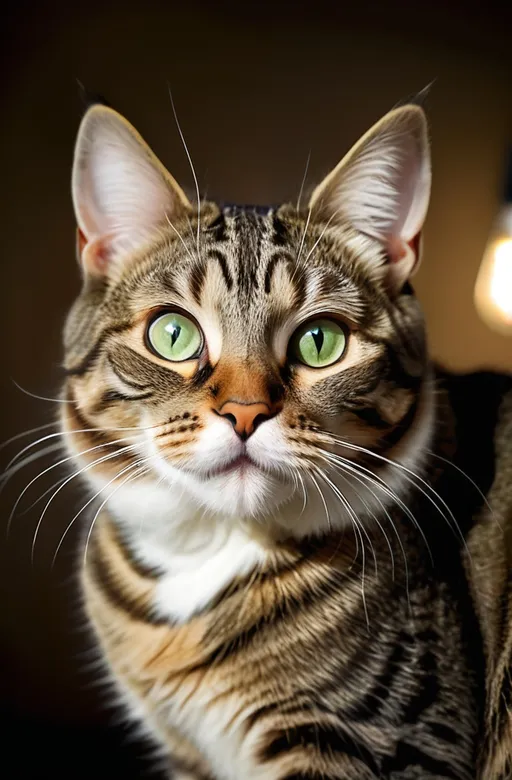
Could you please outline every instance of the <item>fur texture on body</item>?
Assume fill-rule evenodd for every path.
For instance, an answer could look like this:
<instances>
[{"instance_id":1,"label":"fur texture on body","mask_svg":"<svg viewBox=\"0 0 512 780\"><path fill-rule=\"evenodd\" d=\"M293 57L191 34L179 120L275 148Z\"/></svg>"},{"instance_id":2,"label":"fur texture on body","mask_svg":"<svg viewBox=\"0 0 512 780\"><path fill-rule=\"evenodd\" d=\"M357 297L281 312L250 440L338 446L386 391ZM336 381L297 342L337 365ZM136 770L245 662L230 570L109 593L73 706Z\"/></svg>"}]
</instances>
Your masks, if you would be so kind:
<instances>
[{"instance_id":1,"label":"fur texture on body","mask_svg":"<svg viewBox=\"0 0 512 780\"><path fill-rule=\"evenodd\" d=\"M509 600L512 452L512 392L509 380L485 374L458 379L435 371L429 359L422 314L408 280L417 264L430 187L429 146L424 112L410 104L388 113L352 150L314 192L307 208L249 209L190 202L132 127L112 109L95 105L84 117L76 148L73 191L84 285L65 326L66 385L61 424L67 445L96 497L97 509L86 546L83 585L86 608L107 663L131 709L167 752L170 771L180 780L436 778L503 780L510 774L509 667L512 635L506 621Z\"/></svg>"}]
</instances>

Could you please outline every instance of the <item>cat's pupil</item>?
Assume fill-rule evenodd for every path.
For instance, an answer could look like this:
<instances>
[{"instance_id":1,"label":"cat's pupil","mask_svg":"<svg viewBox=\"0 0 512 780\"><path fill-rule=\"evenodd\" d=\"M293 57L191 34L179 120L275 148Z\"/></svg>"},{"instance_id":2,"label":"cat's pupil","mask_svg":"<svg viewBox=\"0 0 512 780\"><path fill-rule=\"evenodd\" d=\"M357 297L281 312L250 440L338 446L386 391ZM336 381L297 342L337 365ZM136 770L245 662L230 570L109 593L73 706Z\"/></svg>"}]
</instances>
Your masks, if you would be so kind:
<instances>
[{"instance_id":1,"label":"cat's pupil","mask_svg":"<svg viewBox=\"0 0 512 780\"><path fill-rule=\"evenodd\" d=\"M318 355L320 355L323 346L324 340L324 333L322 329L318 328L310 331L316 347Z\"/></svg>"},{"instance_id":2,"label":"cat's pupil","mask_svg":"<svg viewBox=\"0 0 512 780\"><path fill-rule=\"evenodd\" d=\"M170 329L171 331L171 347L173 347L180 336L182 328L178 325L173 324Z\"/></svg>"}]
</instances>

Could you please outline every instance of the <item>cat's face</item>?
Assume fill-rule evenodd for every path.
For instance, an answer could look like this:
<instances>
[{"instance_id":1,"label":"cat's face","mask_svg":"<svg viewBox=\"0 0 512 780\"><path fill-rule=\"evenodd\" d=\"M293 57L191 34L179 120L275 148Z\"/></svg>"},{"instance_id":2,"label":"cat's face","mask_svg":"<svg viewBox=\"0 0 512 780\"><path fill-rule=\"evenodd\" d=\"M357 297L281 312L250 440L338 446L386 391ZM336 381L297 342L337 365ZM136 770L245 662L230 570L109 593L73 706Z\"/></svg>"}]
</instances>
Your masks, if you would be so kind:
<instances>
[{"instance_id":1,"label":"cat's face","mask_svg":"<svg viewBox=\"0 0 512 780\"><path fill-rule=\"evenodd\" d=\"M360 511L374 491L371 480L390 470L383 458L409 463L416 461L429 434L429 401L426 387L427 361L422 316L406 280L417 260L418 239L428 203L429 164L424 115L413 106L392 112L374 128L314 193L308 207L300 212L290 206L267 210L224 208L208 202L195 209L126 121L107 108L95 107L86 114L78 140L74 176L74 197L79 229L79 249L85 273L85 286L69 317L65 334L68 401L64 406L63 424L69 446L92 483L119 489L136 479L184 497L214 514L279 522L279 506L311 494L334 497L338 514L327 513L329 523L345 522L351 516L344 499ZM312 532L310 520L289 531Z\"/></svg>"}]
</instances>

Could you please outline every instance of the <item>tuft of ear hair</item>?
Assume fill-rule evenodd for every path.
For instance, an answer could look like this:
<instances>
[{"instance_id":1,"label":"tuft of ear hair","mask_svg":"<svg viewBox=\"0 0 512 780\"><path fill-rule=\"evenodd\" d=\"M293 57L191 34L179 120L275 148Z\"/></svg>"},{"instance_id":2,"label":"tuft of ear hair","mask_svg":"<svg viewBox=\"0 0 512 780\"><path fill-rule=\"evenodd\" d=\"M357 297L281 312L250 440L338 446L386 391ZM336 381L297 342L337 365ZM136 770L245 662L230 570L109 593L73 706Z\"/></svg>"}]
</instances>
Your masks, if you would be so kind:
<instances>
[{"instance_id":1,"label":"tuft of ear hair","mask_svg":"<svg viewBox=\"0 0 512 780\"><path fill-rule=\"evenodd\" d=\"M395 109L413 105L418 106L425 110L432 87L437 79L434 79L418 92L412 94L398 101L393 107Z\"/></svg>"},{"instance_id":2,"label":"tuft of ear hair","mask_svg":"<svg viewBox=\"0 0 512 780\"><path fill-rule=\"evenodd\" d=\"M126 119L109 107L95 103L85 114L80 125L75 148L72 178L72 195L78 230L78 250L85 274L95 277L105 277L117 272L121 263L151 240L166 221L174 221L192 208L182 190L138 133Z\"/></svg>"},{"instance_id":3,"label":"tuft of ear hair","mask_svg":"<svg viewBox=\"0 0 512 780\"><path fill-rule=\"evenodd\" d=\"M84 113L90 108L95 105L102 105L109 108L113 108L104 96L93 91L88 90L80 80L76 79L79 91L80 100L84 108Z\"/></svg>"},{"instance_id":4,"label":"tuft of ear hair","mask_svg":"<svg viewBox=\"0 0 512 780\"><path fill-rule=\"evenodd\" d=\"M314 191L309 204L313 218L333 224L350 225L361 233L378 241L387 260L385 283L391 293L398 293L418 265L420 257L421 234L429 203L431 180L430 149L426 116L421 106L408 104L391 110L365 134Z\"/></svg>"}]
</instances>

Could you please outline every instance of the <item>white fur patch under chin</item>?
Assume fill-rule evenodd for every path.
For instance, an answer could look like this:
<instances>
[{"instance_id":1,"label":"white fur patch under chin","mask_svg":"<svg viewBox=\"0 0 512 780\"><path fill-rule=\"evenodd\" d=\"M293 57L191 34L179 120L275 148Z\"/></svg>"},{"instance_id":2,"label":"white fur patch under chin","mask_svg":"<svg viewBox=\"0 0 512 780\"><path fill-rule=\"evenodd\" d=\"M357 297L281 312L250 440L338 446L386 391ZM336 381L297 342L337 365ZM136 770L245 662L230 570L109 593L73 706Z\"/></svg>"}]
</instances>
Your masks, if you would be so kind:
<instances>
[{"instance_id":1,"label":"white fur patch under chin","mask_svg":"<svg viewBox=\"0 0 512 780\"><path fill-rule=\"evenodd\" d=\"M257 542L249 537L240 529L233 530L226 539L221 527L218 540L214 534L209 544L201 549L197 555L181 556L175 571L161 578L157 588L155 607L158 613L164 617L169 616L178 621L186 621L197 611L205 607L234 579L248 574L256 567L265 561L266 553L263 547Z\"/></svg>"},{"instance_id":2,"label":"white fur patch under chin","mask_svg":"<svg viewBox=\"0 0 512 780\"><path fill-rule=\"evenodd\" d=\"M138 559L148 566L158 568L162 573L157 586L154 607L158 614L173 620L184 621L203 608L236 577L246 575L256 566L264 562L268 552L242 526L231 517L207 514L191 502L182 489L172 490L168 484L139 486L127 485L112 497L108 509L128 534L130 545Z\"/></svg>"}]
</instances>

